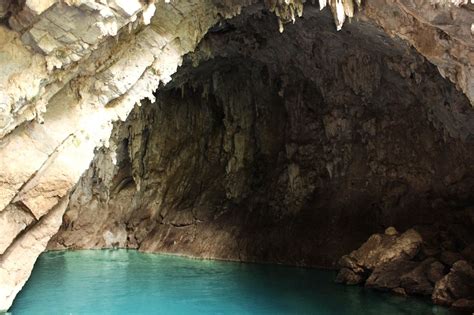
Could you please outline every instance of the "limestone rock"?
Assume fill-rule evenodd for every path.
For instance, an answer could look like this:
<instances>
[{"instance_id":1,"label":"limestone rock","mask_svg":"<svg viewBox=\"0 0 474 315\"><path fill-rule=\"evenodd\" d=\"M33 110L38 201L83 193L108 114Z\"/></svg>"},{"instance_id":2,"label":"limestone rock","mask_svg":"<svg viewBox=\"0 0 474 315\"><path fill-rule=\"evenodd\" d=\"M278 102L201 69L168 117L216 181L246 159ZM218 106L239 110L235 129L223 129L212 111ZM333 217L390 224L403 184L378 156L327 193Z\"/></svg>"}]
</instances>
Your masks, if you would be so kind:
<instances>
[{"instance_id":1,"label":"limestone rock","mask_svg":"<svg viewBox=\"0 0 474 315\"><path fill-rule=\"evenodd\" d=\"M433 284L434 284L442 278L445 274L445 266L438 261L435 261L429 264L427 271L427 277L429 281Z\"/></svg>"},{"instance_id":2,"label":"limestone rock","mask_svg":"<svg viewBox=\"0 0 474 315\"><path fill-rule=\"evenodd\" d=\"M399 232L393 227L389 227L385 230L384 234L386 235L393 236L399 234Z\"/></svg>"},{"instance_id":3,"label":"limestone rock","mask_svg":"<svg viewBox=\"0 0 474 315\"><path fill-rule=\"evenodd\" d=\"M2 231L2 237L0 237L0 255L2 255L5 251L13 242L16 237L31 224L35 221L34 216L28 211L21 207L14 205L9 205L4 211L0 212L0 231Z\"/></svg>"},{"instance_id":4,"label":"limestone rock","mask_svg":"<svg viewBox=\"0 0 474 315\"><path fill-rule=\"evenodd\" d=\"M403 282L402 277L415 269L418 263L406 260L398 260L386 262L377 266L366 280L365 285L368 288L372 288L382 290L391 290L397 288L401 286Z\"/></svg>"},{"instance_id":5,"label":"limestone rock","mask_svg":"<svg viewBox=\"0 0 474 315\"><path fill-rule=\"evenodd\" d=\"M436 283L432 296L433 301L438 304L447 305L451 305L456 302L458 306L466 305L470 306L468 300L474 299L474 267L464 260L455 262L448 274Z\"/></svg>"},{"instance_id":6,"label":"limestone rock","mask_svg":"<svg viewBox=\"0 0 474 315\"><path fill-rule=\"evenodd\" d=\"M0 309L7 308L27 278L35 260L56 229L66 198L75 189L60 232L51 242L51 248L129 247L147 251L164 251L225 259L282 262L303 265L332 265L336 258L354 248L380 227L400 223L404 226L445 218L446 204L432 196L440 196L461 205L472 199L474 116L472 111L473 79L472 9L463 1L443 1L456 5L440 5L416 1L369 0L359 12L360 1L321 1L319 6L299 1L266 1L267 7L279 17L280 27L305 13L305 17L279 34L272 15L262 14L264 7L259 1L152 1L36 0L14 1L0 0L0 232ZM372 285L406 291L401 282L396 284L394 264L415 258L422 240L414 230L399 235L389 228L384 235L378 234L343 261L339 281L361 284L373 270ZM406 290L426 292L425 272L430 284L442 274L439 263L410 270L404 262ZM459 241L445 241L441 259L448 264L459 264L457 251L470 244L469 233ZM438 248L424 247L423 255L438 258ZM223 28L212 26L238 15ZM337 33L333 22L339 30L347 17L354 19ZM342 234L338 228L352 223ZM135 107L140 102L151 109ZM331 10L320 11L327 3ZM470 303L461 298L457 304Z\"/></svg>"},{"instance_id":7,"label":"limestone rock","mask_svg":"<svg viewBox=\"0 0 474 315\"><path fill-rule=\"evenodd\" d=\"M409 260L417 254L422 244L422 239L418 232L412 229L410 229L399 236L391 235L374 234L357 250L352 252L350 255L357 263L357 265L369 270L373 270L377 267L386 263L399 260Z\"/></svg>"},{"instance_id":8,"label":"limestone rock","mask_svg":"<svg viewBox=\"0 0 474 315\"><path fill-rule=\"evenodd\" d=\"M353 285L362 283L366 280L363 276L363 275L355 273L353 270L346 268L341 268L337 275L336 279L334 280L338 283L344 283L349 285Z\"/></svg>"},{"instance_id":9,"label":"limestone rock","mask_svg":"<svg viewBox=\"0 0 474 315\"><path fill-rule=\"evenodd\" d=\"M56 233L61 224L63 215L68 203L68 198L63 198L53 210L52 210L28 231L28 233L24 234L13 242L9 247L0 257L0 310L8 310L16 295L21 289L30 275L37 257L44 251L50 238Z\"/></svg>"},{"instance_id":10,"label":"limestone rock","mask_svg":"<svg viewBox=\"0 0 474 315\"><path fill-rule=\"evenodd\" d=\"M423 295L430 296L433 291L433 284L438 280L444 275L444 267L437 261L433 259L428 258L413 269L409 272L404 274L400 277L401 282L400 286L405 289L408 294Z\"/></svg>"},{"instance_id":11,"label":"limestone rock","mask_svg":"<svg viewBox=\"0 0 474 315\"><path fill-rule=\"evenodd\" d=\"M193 7L188 1L173 6L162 3L159 12L155 12L155 5L134 1L111 1L107 2L87 1L25 1L13 9L2 0L0 9L2 16L12 13L8 20L11 30L0 24L0 171L0 226L4 226L0 238L0 259L7 261L19 240L31 242L21 246L43 248L54 233L46 233L39 247L33 240L33 235L68 195L92 159L96 147L106 144L114 121L125 118L136 103L146 97L154 98L152 92L163 82L168 82L182 60L182 56L194 48L205 33L217 21L218 9L211 3ZM40 250L28 252L18 270L4 271L2 279L8 287L1 290L0 299L1 308L7 308L26 279ZM237 6L221 6L220 13L227 15L235 14ZM118 236L106 236L114 245ZM142 27L151 22L152 14L155 27Z\"/></svg>"}]
</instances>

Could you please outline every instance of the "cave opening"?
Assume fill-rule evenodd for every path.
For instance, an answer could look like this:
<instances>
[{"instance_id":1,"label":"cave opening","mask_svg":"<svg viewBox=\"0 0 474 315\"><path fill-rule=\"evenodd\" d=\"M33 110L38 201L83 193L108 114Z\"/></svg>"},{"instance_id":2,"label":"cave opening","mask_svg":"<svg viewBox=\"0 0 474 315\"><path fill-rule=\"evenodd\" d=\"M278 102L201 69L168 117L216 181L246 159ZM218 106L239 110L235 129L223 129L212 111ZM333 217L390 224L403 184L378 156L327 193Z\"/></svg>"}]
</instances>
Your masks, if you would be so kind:
<instances>
[{"instance_id":1,"label":"cave opening","mask_svg":"<svg viewBox=\"0 0 474 315\"><path fill-rule=\"evenodd\" d=\"M467 98L439 74L436 68L401 40L391 38L369 23L356 21L337 33L329 13L309 7L298 24L287 25L282 35L275 26L277 18L269 12L250 8L237 17L220 23L211 29L194 53L189 54L171 82L155 92L156 101L145 101L133 110L126 122L115 125L110 147L99 150L90 169L85 173L72 195L62 228L50 244L50 248L93 248L114 247L137 248L143 251L176 253L199 257L312 266L334 267L339 257L357 247L372 234L393 226L402 231L417 225L427 225L450 230L456 227L464 237L456 250L462 250L471 240L468 209L473 203L474 172L472 160L474 115Z\"/></svg>"},{"instance_id":2,"label":"cave opening","mask_svg":"<svg viewBox=\"0 0 474 315\"><path fill-rule=\"evenodd\" d=\"M0 226L0 309L8 309L25 283L39 254L45 250L104 249L133 249L142 252L175 254L199 258L339 269L336 281L407 295L431 296L435 303L466 309L474 308L474 111L472 107L472 50L464 23L472 12L472 5L453 8L439 2L420 14L427 4L398 1L386 10L375 2L364 3L365 12L347 19L342 30L336 6L356 1L329 2L332 11L310 3L304 5L304 15L292 22L285 14L294 17L303 7L302 1L267 1L263 3L212 0L155 4L149 1L106 4L50 1L32 11L30 1L0 4L0 63L7 79L0 82ZM75 25L85 20L95 28L75 30ZM135 251L117 251L117 256L126 257L142 254ZM59 22L64 15L72 28ZM447 19L449 9L457 19Z\"/></svg>"}]
</instances>

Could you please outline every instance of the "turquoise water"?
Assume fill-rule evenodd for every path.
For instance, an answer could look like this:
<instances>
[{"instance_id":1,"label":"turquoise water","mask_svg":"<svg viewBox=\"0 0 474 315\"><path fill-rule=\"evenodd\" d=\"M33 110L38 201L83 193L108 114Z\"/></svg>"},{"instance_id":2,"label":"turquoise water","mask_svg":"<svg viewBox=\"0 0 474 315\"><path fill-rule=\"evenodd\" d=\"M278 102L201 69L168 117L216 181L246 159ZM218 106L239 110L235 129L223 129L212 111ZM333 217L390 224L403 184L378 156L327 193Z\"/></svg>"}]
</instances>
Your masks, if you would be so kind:
<instances>
[{"instance_id":1,"label":"turquoise water","mask_svg":"<svg viewBox=\"0 0 474 315\"><path fill-rule=\"evenodd\" d=\"M16 300L10 312L14 315L31 314L208 314L257 314L261 315L292 314L345 315L370 314L384 315L399 314L451 314L446 309L430 305L424 300L398 297L359 288L334 284L334 272L318 270L269 265L245 264L227 262L195 260L181 257L148 254L124 250L102 250L98 251L75 251L43 253L40 257L30 279Z\"/></svg>"}]
</instances>

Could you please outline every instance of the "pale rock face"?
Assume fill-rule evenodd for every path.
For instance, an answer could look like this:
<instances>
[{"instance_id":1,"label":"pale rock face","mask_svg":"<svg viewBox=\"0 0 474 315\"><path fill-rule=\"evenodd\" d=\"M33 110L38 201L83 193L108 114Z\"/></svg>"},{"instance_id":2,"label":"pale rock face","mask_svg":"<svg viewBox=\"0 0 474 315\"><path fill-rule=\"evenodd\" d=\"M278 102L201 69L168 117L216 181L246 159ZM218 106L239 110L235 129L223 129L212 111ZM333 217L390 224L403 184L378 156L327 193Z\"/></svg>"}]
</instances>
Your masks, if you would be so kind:
<instances>
[{"instance_id":1,"label":"pale rock face","mask_svg":"<svg viewBox=\"0 0 474 315\"><path fill-rule=\"evenodd\" d=\"M62 202L93 158L94 148L107 142L114 120L125 119L134 105L145 97L150 97L161 81L167 83L181 62L181 57L196 45L209 27L216 23L217 11L210 3L199 5L186 2L173 6L162 4L154 18L156 23L140 30L140 21L148 24L155 8L153 4L146 6L138 1L112 1L109 6L93 1L75 1L60 3L28 0L22 10L10 18L10 26L18 32L0 26L1 104L1 137L0 210L2 227L0 265L2 287L0 299L0 309L8 309L14 297L27 279L37 257L59 226L41 222L51 219L59 206L64 211ZM201 27L200 31L188 33L198 22ZM235 10L227 7L221 10L228 15ZM36 250L23 251L24 243ZM9 263L15 259L22 261L16 265ZM35 236L36 231L43 233L41 238ZM22 122L37 119L18 127ZM117 41L114 36L126 39ZM55 219L62 217L62 211ZM139 20L143 10L145 15Z\"/></svg>"},{"instance_id":2,"label":"pale rock face","mask_svg":"<svg viewBox=\"0 0 474 315\"><path fill-rule=\"evenodd\" d=\"M10 306L16 295L21 289L30 275L37 256L44 251L49 240L57 231L62 221L62 217L69 201L68 197L65 197L43 218L25 234L18 238L0 257L0 292L1 296L0 303L0 309L7 310Z\"/></svg>"},{"instance_id":3,"label":"pale rock face","mask_svg":"<svg viewBox=\"0 0 474 315\"><path fill-rule=\"evenodd\" d=\"M115 166L114 150L120 145L108 141L115 121L124 121L134 106L146 97L154 100L153 92L159 85L168 83L182 62L182 56L194 50L208 30L220 20L240 14L243 7L262 8L253 1L182 0L174 2L126 0L103 1L83 0L25 0L21 7L14 1L0 0L0 263L0 310L8 308L28 277L36 259L60 225L70 192L93 159L95 148L103 146L112 153L104 163L111 163L110 169L100 169L111 177ZM472 22L473 12L463 1L453 1L457 5L435 5L416 1L369 0L361 10L358 1L328 1L339 30L347 17L368 21L383 28L385 32L407 41L439 69L440 73L454 83L473 102L474 98ZM354 93L362 97L371 97L378 88L382 74L379 67L368 65L363 56L357 55L348 59L342 70L344 81ZM225 165L229 174L242 173L251 147L236 130L224 148L234 154ZM290 164L285 172L286 186L295 193L294 199L300 203L315 189L297 164ZM456 122L462 121L458 127L451 119L450 110L435 106L432 115L443 119L449 135L459 138L468 137L472 130L470 115L458 114ZM304 14L302 1L265 1L268 8L278 14L281 31L286 23L295 22L295 17ZM335 139L350 133L349 118L342 118L336 111L324 117L326 135ZM105 246L124 246L127 242L125 225L99 231ZM421 78L417 73L421 63L413 62L408 66L393 62L393 69L408 80ZM225 193L230 198L236 198L246 189L245 184L234 182ZM333 160L324 167L333 178L339 176L338 164L345 162ZM188 223L195 219L188 214L179 214L169 222ZM132 177L140 191L140 184L147 185L142 174L134 173ZM371 134L375 134L375 124L367 121L365 127ZM134 194L130 187L126 186L122 193ZM159 248L152 240L148 240L149 248ZM118 204L119 212L127 212L126 206ZM368 70L362 73L355 71L361 65ZM463 175L453 174L453 183ZM230 237L223 233L222 241ZM320 1L321 9L327 2ZM231 124L229 128L239 129Z\"/></svg>"},{"instance_id":4,"label":"pale rock face","mask_svg":"<svg viewBox=\"0 0 474 315\"><path fill-rule=\"evenodd\" d=\"M18 124L26 120L30 120L35 117L35 109L27 108L23 106L26 102L33 100L38 94L43 92L42 85L42 80L47 74L45 66L45 62L43 58L33 53L19 38L19 34L0 26L0 137L4 136L14 128ZM44 110L44 108L39 108L39 110Z\"/></svg>"}]
</instances>

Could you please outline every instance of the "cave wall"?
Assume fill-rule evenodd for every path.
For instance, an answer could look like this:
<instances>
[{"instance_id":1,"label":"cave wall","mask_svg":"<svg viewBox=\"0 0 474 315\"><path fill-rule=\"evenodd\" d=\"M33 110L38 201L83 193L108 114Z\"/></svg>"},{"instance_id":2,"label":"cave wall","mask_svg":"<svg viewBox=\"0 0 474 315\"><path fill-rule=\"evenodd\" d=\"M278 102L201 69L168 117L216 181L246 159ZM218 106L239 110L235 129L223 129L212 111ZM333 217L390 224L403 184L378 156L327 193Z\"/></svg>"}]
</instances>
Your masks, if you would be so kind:
<instances>
[{"instance_id":1,"label":"cave wall","mask_svg":"<svg viewBox=\"0 0 474 315\"><path fill-rule=\"evenodd\" d=\"M296 15L302 15L303 20L319 7L314 4L305 4L304 14L302 1L211 0L155 1L118 1L73 0L24 1L0 0L0 232L0 297L0 310L7 309L27 279L37 258L59 225L71 191L92 159L94 148L108 144L113 122L125 119L136 102L147 97L153 98L152 92L162 83L169 82L185 54L193 50L210 27L240 13L246 6L250 11L259 10L264 6L279 17L268 22L277 30L279 22L286 31L290 29ZM455 0L426 2L411 1L369 0L359 7L356 0L328 1L332 27L351 26L350 20L365 21L379 26L388 34L405 40L437 67L439 72L453 83L472 101L473 82L472 5L464 1ZM456 133L465 138L469 133L470 121L462 107L438 107L437 117L449 117L449 134ZM408 77L413 70L404 73Z\"/></svg>"},{"instance_id":2,"label":"cave wall","mask_svg":"<svg viewBox=\"0 0 474 315\"><path fill-rule=\"evenodd\" d=\"M331 267L341 255L360 245L369 235L393 225L402 230L417 224L447 223L473 203L474 170L473 157L474 114L467 98L439 74L429 62L401 41L393 40L368 23L352 23L339 33L333 30L331 16L315 11L307 12L307 17L280 34L273 26L274 16L260 11L238 17L211 31L166 87L156 94L156 101L135 108L125 123L115 125L111 147L101 149L74 191L60 231L49 244L49 248L96 248L125 247L154 252L167 252L201 257Z\"/></svg>"},{"instance_id":3,"label":"cave wall","mask_svg":"<svg viewBox=\"0 0 474 315\"><path fill-rule=\"evenodd\" d=\"M212 1L181 1L173 6L163 2L121 1L100 2L86 0L82 1L37 1L7 2L7 10L0 11L0 232L0 311L8 309L16 295L28 279L37 257L43 252L49 240L57 231L69 198L70 191L93 159L95 147L106 145L112 129L112 122L125 119L136 102L145 97L153 97L152 92L162 82L168 82L182 60L182 56L193 49L211 26L223 16L231 16L238 13L239 6L223 5L218 8ZM2 9L6 1L0 1Z\"/></svg>"}]
</instances>

